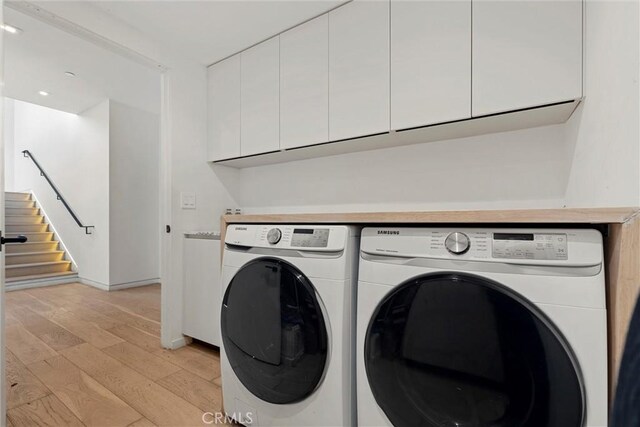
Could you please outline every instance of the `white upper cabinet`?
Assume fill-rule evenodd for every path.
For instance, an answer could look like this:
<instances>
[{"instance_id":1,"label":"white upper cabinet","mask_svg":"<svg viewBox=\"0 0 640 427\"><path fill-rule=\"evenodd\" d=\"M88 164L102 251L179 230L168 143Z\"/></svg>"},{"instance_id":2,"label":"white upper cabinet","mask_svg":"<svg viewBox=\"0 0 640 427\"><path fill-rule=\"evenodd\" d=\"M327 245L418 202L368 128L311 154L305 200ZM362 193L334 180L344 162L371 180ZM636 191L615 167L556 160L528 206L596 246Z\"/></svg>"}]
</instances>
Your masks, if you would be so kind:
<instances>
[{"instance_id":1,"label":"white upper cabinet","mask_svg":"<svg viewBox=\"0 0 640 427\"><path fill-rule=\"evenodd\" d=\"M208 69L208 143L209 147L208 156L209 160L214 161L238 157L241 155L240 144L240 59L238 55L215 64Z\"/></svg>"},{"instance_id":2,"label":"white upper cabinet","mask_svg":"<svg viewBox=\"0 0 640 427\"><path fill-rule=\"evenodd\" d=\"M390 120L389 111L389 1L354 1L329 12L329 139L333 141L389 131Z\"/></svg>"},{"instance_id":3,"label":"white upper cabinet","mask_svg":"<svg viewBox=\"0 0 640 427\"><path fill-rule=\"evenodd\" d=\"M473 49L472 114L476 116L549 104L581 98L582 92L582 2L578 0L552 1L493 0L473 0Z\"/></svg>"},{"instance_id":4,"label":"white upper cabinet","mask_svg":"<svg viewBox=\"0 0 640 427\"><path fill-rule=\"evenodd\" d=\"M280 147L285 149L299 147L328 141L328 106L329 102L328 85L328 14L319 17L281 34L280 39Z\"/></svg>"},{"instance_id":5,"label":"white upper cabinet","mask_svg":"<svg viewBox=\"0 0 640 427\"><path fill-rule=\"evenodd\" d=\"M241 53L241 155L246 156L279 150L279 38L275 37L259 44Z\"/></svg>"},{"instance_id":6,"label":"white upper cabinet","mask_svg":"<svg viewBox=\"0 0 640 427\"><path fill-rule=\"evenodd\" d=\"M444 0L424 1L391 0L391 129L403 129L468 118L471 116L471 0L459 1Z\"/></svg>"}]
</instances>

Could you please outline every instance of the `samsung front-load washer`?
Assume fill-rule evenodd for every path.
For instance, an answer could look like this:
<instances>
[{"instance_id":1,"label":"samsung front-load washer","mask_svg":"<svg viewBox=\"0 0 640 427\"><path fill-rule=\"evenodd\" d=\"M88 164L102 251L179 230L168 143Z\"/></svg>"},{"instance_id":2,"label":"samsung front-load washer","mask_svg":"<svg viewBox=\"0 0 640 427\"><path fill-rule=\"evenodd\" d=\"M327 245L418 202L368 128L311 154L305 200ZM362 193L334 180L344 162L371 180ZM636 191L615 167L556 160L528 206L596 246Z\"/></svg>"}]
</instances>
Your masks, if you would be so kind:
<instances>
[{"instance_id":1,"label":"samsung front-load washer","mask_svg":"<svg viewBox=\"0 0 640 427\"><path fill-rule=\"evenodd\" d=\"M225 241L222 276L223 298L221 317L222 350L221 355L223 404L226 414L242 424L264 426L351 426L355 424L355 291L359 242L359 230L348 226L278 225L242 225L228 225Z\"/></svg>"},{"instance_id":2,"label":"samsung front-load washer","mask_svg":"<svg viewBox=\"0 0 640 427\"><path fill-rule=\"evenodd\" d=\"M607 426L607 337L602 235L596 230L585 229L367 228L362 233L357 312L357 399L359 425L373 426L556 427Z\"/></svg>"}]
</instances>

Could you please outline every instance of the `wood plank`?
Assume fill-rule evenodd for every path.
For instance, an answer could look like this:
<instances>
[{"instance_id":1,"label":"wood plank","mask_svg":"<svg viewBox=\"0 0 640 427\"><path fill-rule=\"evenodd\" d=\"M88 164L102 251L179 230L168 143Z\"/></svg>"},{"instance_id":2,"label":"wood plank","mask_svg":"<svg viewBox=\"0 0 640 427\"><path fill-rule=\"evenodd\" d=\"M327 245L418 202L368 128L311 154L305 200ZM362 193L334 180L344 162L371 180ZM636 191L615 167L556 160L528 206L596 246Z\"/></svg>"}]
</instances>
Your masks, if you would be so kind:
<instances>
[{"instance_id":1,"label":"wood plank","mask_svg":"<svg viewBox=\"0 0 640 427\"><path fill-rule=\"evenodd\" d=\"M153 353L174 364L179 366L186 370L195 374L208 381L210 381L220 376L220 360L213 355L209 355L188 346L174 350L170 350L162 349Z\"/></svg>"},{"instance_id":2,"label":"wood plank","mask_svg":"<svg viewBox=\"0 0 640 427\"><path fill-rule=\"evenodd\" d=\"M161 343L159 338L148 334L140 330L127 325L123 325L108 330L109 332L127 341L128 342L137 346L148 352L154 352L162 349Z\"/></svg>"},{"instance_id":3,"label":"wood plank","mask_svg":"<svg viewBox=\"0 0 640 427\"><path fill-rule=\"evenodd\" d=\"M203 411L208 412L218 412L222 410L222 393L221 388L211 382L207 381L196 375L185 370L181 370L177 372L159 380L156 382L159 384L198 407Z\"/></svg>"},{"instance_id":4,"label":"wood plank","mask_svg":"<svg viewBox=\"0 0 640 427\"><path fill-rule=\"evenodd\" d=\"M160 323L152 321L143 317L131 313L109 303L103 301L93 300L85 298L81 301L84 303L90 308L106 316L120 321L130 326L135 327L148 333L160 337Z\"/></svg>"},{"instance_id":5,"label":"wood plank","mask_svg":"<svg viewBox=\"0 0 640 427\"><path fill-rule=\"evenodd\" d=\"M24 326L30 332L37 337L54 350L60 350L65 348L83 343L84 341L64 328L54 323L34 312L30 309L25 307L14 307L8 306L7 311L11 312Z\"/></svg>"},{"instance_id":6,"label":"wood plank","mask_svg":"<svg viewBox=\"0 0 640 427\"><path fill-rule=\"evenodd\" d=\"M54 395L50 395L34 401L9 410L7 413L8 418L15 427L31 427L35 426L44 427L58 427L62 426L73 427L82 427L83 425L63 403Z\"/></svg>"},{"instance_id":7,"label":"wood plank","mask_svg":"<svg viewBox=\"0 0 640 427\"><path fill-rule=\"evenodd\" d=\"M182 370L177 366L172 364L150 353L135 345L128 342L123 342L110 347L104 348L103 351L112 357L118 360L127 366L135 370L154 381Z\"/></svg>"},{"instance_id":8,"label":"wood plank","mask_svg":"<svg viewBox=\"0 0 640 427\"><path fill-rule=\"evenodd\" d=\"M279 214L222 215L223 224L240 223L310 223L355 224L376 224L387 223L394 224L403 223L407 224L444 223L586 223L596 224L624 223L638 211L639 207L617 207L613 208L581 208L547 209L497 210L428 211L418 212L378 212Z\"/></svg>"},{"instance_id":9,"label":"wood plank","mask_svg":"<svg viewBox=\"0 0 640 427\"><path fill-rule=\"evenodd\" d=\"M112 334L93 323L85 320L80 316L65 309L59 309L47 316L51 321L63 327L85 341L99 348L104 348L122 342L122 339Z\"/></svg>"},{"instance_id":10,"label":"wood plank","mask_svg":"<svg viewBox=\"0 0 640 427\"><path fill-rule=\"evenodd\" d=\"M159 426L181 426L202 425L201 417L203 412L196 407L130 368L99 350L89 344L81 344L61 351L63 355L102 384L151 421Z\"/></svg>"},{"instance_id":11,"label":"wood plank","mask_svg":"<svg viewBox=\"0 0 640 427\"><path fill-rule=\"evenodd\" d=\"M14 324L5 328L5 340L7 348L25 365L52 357L58 355L55 351L21 325Z\"/></svg>"},{"instance_id":12,"label":"wood plank","mask_svg":"<svg viewBox=\"0 0 640 427\"><path fill-rule=\"evenodd\" d=\"M129 425L129 427L156 427L155 424L154 424L146 418L141 418L141 419Z\"/></svg>"},{"instance_id":13,"label":"wood plank","mask_svg":"<svg viewBox=\"0 0 640 427\"><path fill-rule=\"evenodd\" d=\"M7 408L9 409L34 401L50 394L50 390L45 387L10 351L5 351L6 361L5 373L6 377L6 390Z\"/></svg>"},{"instance_id":14,"label":"wood plank","mask_svg":"<svg viewBox=\"0 0 640 427\"><path fill-rule=\"evenodd\" d=\"M106 425L113 426L126 426L139 419L141 415L99 383L62 356L58 356L53 358L32 364L28 368L73 412L75 416L88 426Z\"/></svg>"},{"instance_id":15,"label":"wood plank","mask_svg":"<svg viewBox=\"0 0 640 427\"><path fill-rule=\"evenodd\" d=\"M617 381L618 371L622 357L629 323L640 291L640 216L635 216L629 222L622 224L612 224L609 229L609 236L606 242L606 264L605 269L607 276L608 290L609 357L610 396L612 397Z\"/></svg>"}]
</instances>

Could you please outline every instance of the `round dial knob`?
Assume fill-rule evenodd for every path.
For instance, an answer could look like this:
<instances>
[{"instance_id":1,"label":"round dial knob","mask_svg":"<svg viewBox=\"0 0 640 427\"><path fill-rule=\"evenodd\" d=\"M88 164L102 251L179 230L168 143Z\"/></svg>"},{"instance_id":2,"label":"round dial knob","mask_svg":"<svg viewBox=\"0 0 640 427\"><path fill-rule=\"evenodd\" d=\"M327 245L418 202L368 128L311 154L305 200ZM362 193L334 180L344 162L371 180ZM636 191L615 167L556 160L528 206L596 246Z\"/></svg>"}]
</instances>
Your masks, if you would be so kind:
<instances>
[{"instance_id":1,"label":"round dial knob","mask_svg":"<svg viewBox=\"0 0 640 427\"><path fill-rule=\"evenodd\" d=\"M268 243L273 244L277 244L281 239L282 233L280 229L276 228L271 228L273 229L270 229L267 235L267 239Z\"/></svg>"},{"instance_id":2,"label":"round dial knob","mask_svg":"<svg viewBox=\"0 0 640 427\"><path fill-rule=\"evenodd\" d=\"M458 255L463 254L469 250L470 246L470 241L469 237L465 234L460 232L453 232L448 235L445 241L445 246L448 251L453 254Z\"/></svg>"}]
</instances>

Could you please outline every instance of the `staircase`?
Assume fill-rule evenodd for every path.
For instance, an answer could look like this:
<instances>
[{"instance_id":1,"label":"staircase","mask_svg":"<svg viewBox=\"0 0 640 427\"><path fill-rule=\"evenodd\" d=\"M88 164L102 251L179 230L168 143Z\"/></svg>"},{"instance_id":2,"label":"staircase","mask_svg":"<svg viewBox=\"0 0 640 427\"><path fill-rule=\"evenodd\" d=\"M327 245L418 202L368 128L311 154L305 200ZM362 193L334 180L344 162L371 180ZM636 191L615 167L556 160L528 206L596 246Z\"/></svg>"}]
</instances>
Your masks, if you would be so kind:
<instances>
[{"instance_id":1,"label":"staircase","mask_svg":"<svg viewBox=\"0 0 640 427\"><path fill-rule=\"evenodd\" d=\"M56 237L36 203L32 198L30 193L5 192L5 237L16 237L23 234L28 239L26 243L8 243L4 246L5 254L5 275L7 286L10 287L31 282L36 283L65 279L71 281L77 277L77 273L73 269L73 264L69 260Z\"/></svg>"}]
</instances>

